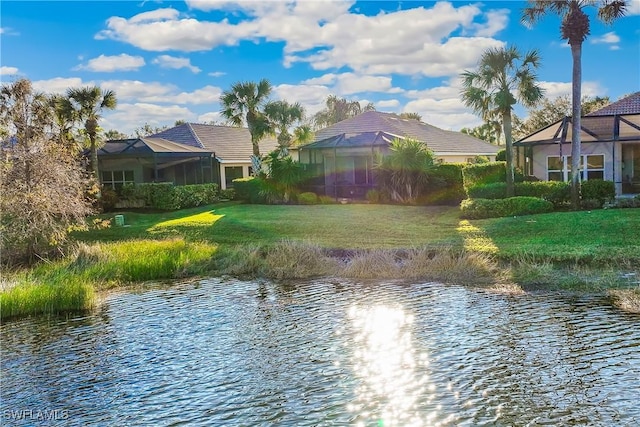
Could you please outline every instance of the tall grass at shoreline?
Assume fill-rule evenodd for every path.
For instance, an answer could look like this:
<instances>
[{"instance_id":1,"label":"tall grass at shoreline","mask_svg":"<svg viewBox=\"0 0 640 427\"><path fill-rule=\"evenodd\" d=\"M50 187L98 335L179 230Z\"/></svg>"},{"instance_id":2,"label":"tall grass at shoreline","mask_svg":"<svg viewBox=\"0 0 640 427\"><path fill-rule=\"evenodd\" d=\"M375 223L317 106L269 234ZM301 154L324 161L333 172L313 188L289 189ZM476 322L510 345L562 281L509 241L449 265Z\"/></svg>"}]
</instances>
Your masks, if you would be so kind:
<instances>
[{"instance_id":1,"label":"tall grass at shoreline","mask_svg":"<svg viewBox=\"0 0 640 427\"><path fill-rule=\"evenodd\" d=\"M205 274L211 271L217 247L208 243L186 242L182 239L134 241L114 243L78 244L69 257L59 261L41 264L29 271L16 273L2 279L5 283L0 294L0 321L37 314L56 314L87 311L95 307L98 292L131 283L155 280L168 280Z\"/></svg>"}]
</instances>

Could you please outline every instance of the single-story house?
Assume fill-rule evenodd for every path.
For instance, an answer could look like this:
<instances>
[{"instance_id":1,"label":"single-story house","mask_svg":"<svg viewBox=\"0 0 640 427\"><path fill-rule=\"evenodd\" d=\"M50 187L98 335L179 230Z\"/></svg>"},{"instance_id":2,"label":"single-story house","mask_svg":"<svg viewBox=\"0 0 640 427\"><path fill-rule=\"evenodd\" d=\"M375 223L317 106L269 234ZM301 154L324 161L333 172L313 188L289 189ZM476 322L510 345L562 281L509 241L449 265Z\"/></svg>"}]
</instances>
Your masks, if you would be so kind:
<instances>
[{"instance_id":1,"label":"single-story house","mask_svg":"<svg viewBox=\"0 0 640 427\"><path fill-rule=\"evenodd\" d=\"M492 161L501 148L463 133L441 129L414 119L404 119L395 114L372 111L368 111L316 132L313 142L298 148L298 160L308 168L315 177L311 189L318 193L336 197L363 198L368 190L374 187L373 165L377 155L388 153L390 142L397 138L401 139L410 138L423 142L432 150L437 160L441 162L473 162L476 156L485 156Z\"/></svg>"},{"instance_id":2,"label":"single-story house","mask_svg":"<svg viewBox=\"0 0 640 427\"><path fill-rule=\"evenodd\" d=\"M640 92L636 92L581 118L581 180L602 179L615 182L616 195L635 194L640 193ZM533 175L542 180L551 180L566 181L570 180L571 159L572 117L566 117L514 143L517 151L518 166L522 167L528 175Z\"/></svg>"},{"instance_id":3,"label":"single-story house","mask_svg":"<svg viewBox=\"0 0 640 427\"><path fill-rule=\"evenodd\" d=\"M103 185L110 185L114 188L119 188L125 183L164 182L173 182L178 185L205 183L218 183L223 190L232 187L233 179L252 176L251 163L252 147L250 134L247 128L186 123L147 137L109 141L98 151L99 165ZM266 154L277 146L276 138L270 137L260 141L261 152Z\"/></svg>"}]
</instances>

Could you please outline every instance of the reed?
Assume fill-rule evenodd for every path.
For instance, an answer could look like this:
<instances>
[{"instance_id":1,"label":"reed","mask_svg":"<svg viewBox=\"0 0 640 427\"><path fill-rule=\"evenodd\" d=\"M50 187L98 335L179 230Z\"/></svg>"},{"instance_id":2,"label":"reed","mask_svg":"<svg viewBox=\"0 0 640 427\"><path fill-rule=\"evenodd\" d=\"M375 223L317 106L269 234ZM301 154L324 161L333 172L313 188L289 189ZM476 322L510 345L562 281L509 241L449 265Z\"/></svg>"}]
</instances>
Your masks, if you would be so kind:
<instances>
[{"instance_id":1,"label":"reed","mask_svg":"<svg viewBox=\"0 0 640 427\"><path fill-rule=\"evenodd\" d=\"M338 271L340 262L336 259L325 255L321 247L314 243L289 240L283 240L275 244L265 248L264 264L262 272L263 276L276 279L299 279L335 275Z\"/></svg>"},{"instance_id":2,"label":"reed","mask_svg":"<svg viewBox=\"0 0 640 427\"><path fill-rule=\"evenodd\" d=\"M97 299L94 287L79 277L70 277L63 275L55 275L53 280L46 282L40 282L30 277L24 277L21 282L0 294L0 320L4 321L14 318L45 314L54 315L86 311L95 307Z\"/></svg>"}]
</instances>

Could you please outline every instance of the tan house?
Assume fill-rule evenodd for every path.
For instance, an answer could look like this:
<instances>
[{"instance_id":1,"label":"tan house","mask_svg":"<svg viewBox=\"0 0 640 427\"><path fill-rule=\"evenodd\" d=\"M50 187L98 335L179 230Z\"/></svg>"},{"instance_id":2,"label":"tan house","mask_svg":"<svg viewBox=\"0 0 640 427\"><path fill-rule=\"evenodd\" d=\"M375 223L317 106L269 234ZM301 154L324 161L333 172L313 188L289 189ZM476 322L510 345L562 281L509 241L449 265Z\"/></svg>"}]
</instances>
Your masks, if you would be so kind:
<instances>
[{"instance_id":1,"label":"tan house","mask_svg":"<svg viewBox=\"0 0 640 427\"><path fill-rule=\"evenodd\" d=\"M396 138L410 138L423 142L434 154L439 162L472 162L478 156L484 156L493 162L497 153L501 148L463 133L445 130L413 119L405 119L393 114L374 111L368 111L318 131L312 143L299 147L298 158L316 177L312 188L315 192L336 197L346 197L363 198L368 190L374 187L373 165L377 155L387 153L391 141Z\"/></svg>"},{"instance_id":2,"label":"tan house","mask_svg":"<svg viewBox=\"0 0 640 427\"><path fill-rule=\"evenodd\" d=\"M636 92L605 107L581 118L581 180L601 179L615 182L616 195L635 194L640 193L640 92ZM572 131L571 126L571 117L566 117L514 143L518 154L518 162L528 175L533 175L542 180L551 180L566 181L570 180Z\"/></svg>"},{"instance_id":3,"label":"tan house","mask_svg":"<svg viewBox=\"0 0 640 427\"><path fill-rule=\"evenodd\" d=\"M251 163L252 147L250 134L247 128L187 123L166 130L148 137L132 139L108 141L98 152L99 166L103 185L110 185L114 188L119 188L125 183L162 182L172 182L178 185L205 183L218 183L222 189L231 188L233 179L252 176ZM278 141L271 137L260 141L261 152L265 154L275 149Z\"/></svg>"}]
</instances>

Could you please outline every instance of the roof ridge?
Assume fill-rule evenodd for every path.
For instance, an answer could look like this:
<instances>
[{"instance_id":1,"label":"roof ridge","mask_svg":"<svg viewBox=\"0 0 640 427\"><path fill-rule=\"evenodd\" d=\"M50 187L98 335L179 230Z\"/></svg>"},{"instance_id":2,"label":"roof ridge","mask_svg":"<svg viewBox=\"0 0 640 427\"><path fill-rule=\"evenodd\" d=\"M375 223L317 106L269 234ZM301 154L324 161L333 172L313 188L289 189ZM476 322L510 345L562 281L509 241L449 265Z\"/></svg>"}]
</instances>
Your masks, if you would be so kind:
<instances>
[{"instance_id":1,"label":"roof ridge","mask_svg":"<svg viewBox=\"0 0 640 427\"><path fill-rule=\"evenodd\" d=\"M186 123L187 126L190 132L198 144L199 144L200 148L205 148L204 144L202 142L193 128L191 123Z\"/></svg>"}]
</instances>

